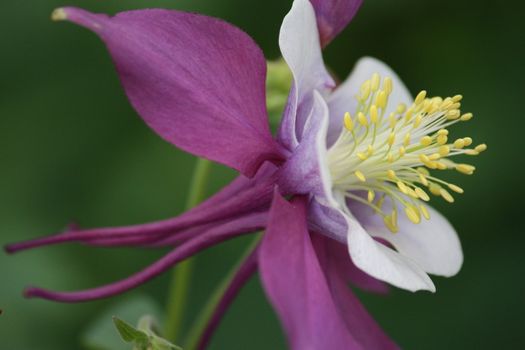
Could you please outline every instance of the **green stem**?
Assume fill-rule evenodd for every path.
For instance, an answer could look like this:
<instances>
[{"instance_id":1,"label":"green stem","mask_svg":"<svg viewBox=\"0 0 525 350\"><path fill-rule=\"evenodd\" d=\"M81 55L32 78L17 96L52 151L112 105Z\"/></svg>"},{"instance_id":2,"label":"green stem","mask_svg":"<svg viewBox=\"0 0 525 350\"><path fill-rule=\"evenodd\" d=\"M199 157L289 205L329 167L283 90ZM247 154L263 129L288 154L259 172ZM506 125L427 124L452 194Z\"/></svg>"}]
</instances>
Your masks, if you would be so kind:
<instances>
[{"instance_id":1,"label":"green stem","mask_svg":"<svg viewBox=\"0 0 525 350\"><path fill-rule=\"evenodd\" d=\"M179 333L184 314L193 267L193 259L188 259L178 264L173 271L169 288L165 326L165 335L166 339L175 342ZM204 199L204 197L212 163L205 159L199 158L196 163L186 203L186 209L191 209Z\"/></svg>"},{"instance_id":2,"label":"green stem","mask_svg":"<svg viewBox=\"0 0 525 350\"><path fill-rule=\"evenodd\" d=\"M257 234L255 239L249 245L238 261L225 277L218 285L209 298L205 305L201 310L188 333L185 343L184 349L193 350L197 349L200 339L208 324L210 319L213 315L214 312L222 297L231 283L237 272L247 257L252 253L259 243L261 235Z\"/></svg>"}]
</instances>

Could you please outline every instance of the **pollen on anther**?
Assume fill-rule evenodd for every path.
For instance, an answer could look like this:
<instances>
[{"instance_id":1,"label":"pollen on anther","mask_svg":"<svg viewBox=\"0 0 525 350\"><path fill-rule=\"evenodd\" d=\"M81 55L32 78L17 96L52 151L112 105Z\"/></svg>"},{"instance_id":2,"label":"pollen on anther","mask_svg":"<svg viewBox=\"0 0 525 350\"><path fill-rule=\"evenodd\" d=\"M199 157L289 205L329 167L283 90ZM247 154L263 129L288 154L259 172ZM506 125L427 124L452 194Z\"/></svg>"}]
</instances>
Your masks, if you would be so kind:
<instances>
[{"instance_id":1,"label":"pollen on anther","mask_svg":"<svg viewBox=\"0 0 525 350\"><path fill-rule=\"evenodd\" d=\"M355 176L362 182L366 182L366 178L364 174L360 171L358 170L354 172Z\"/></svg>"}]
</instances>

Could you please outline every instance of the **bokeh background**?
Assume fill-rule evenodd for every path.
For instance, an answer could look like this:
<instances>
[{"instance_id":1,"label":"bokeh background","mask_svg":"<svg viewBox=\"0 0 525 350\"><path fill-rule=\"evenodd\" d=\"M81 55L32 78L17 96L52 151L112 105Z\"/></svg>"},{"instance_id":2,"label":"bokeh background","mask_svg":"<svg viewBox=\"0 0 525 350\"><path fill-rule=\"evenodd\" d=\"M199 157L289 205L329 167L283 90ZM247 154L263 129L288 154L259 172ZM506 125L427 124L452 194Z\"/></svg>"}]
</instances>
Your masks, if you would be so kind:
<instances>
[{"instance_id":1,"label":"bokeh background","mask_svg":"<svg viewBox=\"0 0 525 350\"><path fill-rule=\"evenodd\" d=\"M520 1L501 2L460 0L409 1L367 0L352 24L326 51L326 63L343 78L361 55L373 55L391 64L414 93L423 88L435 95L465 94L464 108L475 113L475 119L455 129L454 136L470 136L489 145L489 151L473 160L478 169L474 177L453 176L466 191L452 206L434 200L434 205L444 212L460 233L466 258L462 271L454 279L435 278L437 293L410 293L396 289L386 297L359 293L363 301L385 330L406 349L467 349L518 348L524 344L525 288L523 250L525 239L523 220L523 103L525 68L523 14L525 10ZM2 0L0 6L0 133L0 244L57 232L71 219L87 227L138 223L165 218L182 211L195 159L162 141L141 122L126 100L104 46L94 34L70 24L49 21L51 10L66 3L109 14L128 9L155 7L183 9L223 18L246 30L260 44L268 58L278 57L277 37L281 20L291 6L291 1L199 0L102 1ZM90 249L76 244L42 249L11 256L0 254L0 339L0 349L83 349L86 328L117 302L146 295L162 307L167 294L167 274L123 296L102 301L70 305L21 298L22 287L31 284L65 290L91 287L129 275L160 256L164 251ZM277 320L265 298L256 277L242 292L213 338L211 349L285 349L285 342ZM187 325L212 289L236 259L248 241L243 238L212 249L198 256L190 301ZM235 175L232 171L216 165L208 191L210 195Z\"/></svg>"}]
</instances>

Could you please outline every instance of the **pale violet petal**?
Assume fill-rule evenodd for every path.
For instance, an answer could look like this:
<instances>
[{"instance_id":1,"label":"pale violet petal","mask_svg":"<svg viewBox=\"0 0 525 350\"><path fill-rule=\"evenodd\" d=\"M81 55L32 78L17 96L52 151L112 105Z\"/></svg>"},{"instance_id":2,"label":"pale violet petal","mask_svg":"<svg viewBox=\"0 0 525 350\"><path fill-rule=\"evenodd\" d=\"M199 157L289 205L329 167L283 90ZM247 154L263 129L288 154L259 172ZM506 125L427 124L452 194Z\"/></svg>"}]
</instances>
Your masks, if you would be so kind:
<instances>
[{"instance_id":1,"label":"pale violet petal","mask_svg":"<svg viewBox=\"0 0 525 350\"><path fill-rule=\"evenodd\" d=\"M357 102L356 97L363 82L371 78L372 74L377 73L383 78L390 77L393 82L393 90L389 100L388 108L385 115L387 115L396 108L399 103L403 103L410 105L413 101L412 96L407 88L398 76L389 66L377 59L370 57L363 57L357 63L347 79L332 93L328 99L328 103L330 111L330 123L328 133L328 145L332 144L338 136L342 127L344 114L347 112L354 113L357 106Z\"/></svg>"}]
</instances>

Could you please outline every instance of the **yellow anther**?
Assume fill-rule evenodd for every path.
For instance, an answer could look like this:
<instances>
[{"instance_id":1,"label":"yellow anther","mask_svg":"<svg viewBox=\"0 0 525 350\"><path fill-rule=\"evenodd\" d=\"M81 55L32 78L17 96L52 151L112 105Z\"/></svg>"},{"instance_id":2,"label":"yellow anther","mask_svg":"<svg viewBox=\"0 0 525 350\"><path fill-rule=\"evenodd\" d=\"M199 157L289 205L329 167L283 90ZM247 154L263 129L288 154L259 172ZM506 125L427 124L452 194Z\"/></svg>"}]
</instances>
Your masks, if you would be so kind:
<instances>
[{"instance_id":1,"label":"yellow anther","mask_svg":"<svg viewBox=\"0 0 525 350\"><path fill-rule=\"evenodd\" d=\"M400 157L402 157L406 154L406 150L404 146L401 146L398 151Z\"/></svg>"},{"instance_id":2,"label":"yellow anther","mask_svg":"<svg viewBox=\"0 0 525 350\"><path fill-rule=\"evenodd\" d=\"M368 198L367 198L369 203L372 203L375 197L375 192L373 190L369 190L368 193Z\"/></svg>"},{"instance_id":3,"label":"yellow anther","mask_svg":"<svg viewBox=\"0 0 525 350\"><path fill-rule=\"evenodd\" d=\"M479 153L479 152L474 149L467 149L463 152L467 155L475 156L480 154Z\"/></svg>"},{"instance_id":4,"label":"yellow anther","mask_svg":"<svg viewBox=\"0 0 525 350\"><path fill-rule=\"evenodd\" d=\"M360 97L361 101L365 101L369 98L371 91L371 81L369 80L367 80L361 85L360 90Z\"/></svg>"},{"instance_id":5,"label":"yellow anther","mask_svg":"<svg viewBox=\"0 0 525 350\"><path fill-rule=\"evenodd\" d=\"M455 103L454 103L448 107L449 110L453 110L458 109L461 107L461 103L457 102Z\"/></svg>"},{"instance_id":6,"label":"yellow anther","mask_svg":"<svg viewBox=\"0 0 525 350\"><path fill-rule=\"evenodd\" d=\"M440 145L444 145L448 142L448 138L447 135L438 135L437 139L437 143Z\"/></svg>"},{"instance_id":7,"label":"yellow anther","mask_svg":"<svg viewBox=\"0 0 525 350\"><path fill-rule=\"evenodd\" d=\"M445 170L449 168L448 167L445 163L441 162L436 162L437 169L441 170Z\"/></svg>"},{"instance_id":8,"label":"yellow anther","mask_svg":"<svg viewBox=\"0 0 525 350\"><path fill-rule=\"evenodd\" d=\"M473 141L472 138L468 137L464 137L466 138L463 138L465 145L466 147L467 145L467 147L471 145Z\"/></svg>"},{"instance_id":9,"label":"yellow anther","mask_svg":"<svg viewBox=\"0 0 525 350\"><path fill-rule=\"evenodd\" d=\"M458 140L454 141L454 147L458 149L462 149L465 145L465 143L464 139L456 139Z\"/></svg>"},{"instance_id":10,"label":"yellow anther","mask_svg":"<svg viewBox=\"0 0 525 350\"><path fill-rule=\"evenodd\" d=\"M423 137L422 137L420 141L421 145L425 146L429 146L432 142L432 138L429 136L425 136Z\"/></svg>"},{"instance_id":11,"label":"yellow anther","mask_svg":"<svg viewBox=\"0 0 525 350\"><path fill-rule=\"evenodd\" d=\"M383 84L385 92L389 95L392 93L393 89L393 82L391 78L389 77L385 77L384 80Z\"/></svg>"},{"instance_id":12,"label":"yellow anther","mask_svg":"<svg viewBox=\"0 0 525 350\"><path fill-rule=\"evenodd\" d=\"M487 145L485 144L481 144L477 146L476 145L475 150L478 152L482 152L486 150L487 149Z\"/></svg>"},{"instance_id":13,"label":"yellow anther","mask_svg":"<svg viewBox=\"0 0 525 350\"><path fill-rule=\"evenodd\" d=\"M444 99L440 107L440 108L444 110L448 108L448 107L454 103L450 97L448 97Z\"/></svg>"},{"instance_id":14,"label":"yellow anther","mask_svg":"<svg viewBox=\"0 0 525 350\"><path fill-rule=\"evenodd\" d=\"M454 198L452 196L448 191L441 187L440 192L441 195L447 202L452 203L454 202Z\"/></svg>"},{"instance_id":15,"label":"yellow anther","mask_svg":"<svg viewBox=\"0 0 525 350\"><path fill-rule=\"evenodd\" d=\"M456 109L455 109L447 112L446 115L445 115L448 120L454 120L459 118L460 116L460 111Z\"/></svg>"},{"instance_id":16,"label":"yellow anther","mask_svg":"<svg viewBox=\"0 0 525 350\"><path fill-rule=\"evenodd\" d=\"M429 191L434 195L439 196L441 195L441 186L438 185L434 183L431 183L429 187Z\"/></svg>"},{"instance_id":17,"label":"yellow anther","mask_svg":"<svg viewBox=\"0 0 525 350\"><path fill-rule=\"evenodd\" d=\"M430 174L428 170L426 168L422 167L419 167L415 170L419 171L417 172L426 176L429 176Z\"/></svg>"},{"instance_id":18,"label":"yellow anther","mask_svg":"<svg viewBox=\"0 0 525 350\"><path fill-rule=\"evenodd\" d=\"M415 207L411 205L410 205L406 207L405 208L405 213L409 220L414 223L416 224L420 223L420 217L419 210Z\"/></svg>"},{"instance_id":19,"label":"yellow anther","mask_svg":"<svg viewBox=\"0 0 525 350\"><path fill-rule=\"evenodd\" d=\"M372 76L371 83L371 91L375 92L379 89L380 81L380 77L378 73L374 73Z\"/></svg>"},{"instance_id":20,"label":"yellow anther","mask_svg":"<svg viewBox=\"0 0 525 350\"><path fill-rule=\"evenodd\" d=\"M375 103L376 104L378 108L384 109L386 107L388 99L388 96L386 92L384 91L379 91L376 98Z\"/></svg>"},{"instance_id":21,"label":"yellow anther","mask_svg":"<svg viewBox=\"0 0 525 350\"><path fill-rule=\"evenodd\" d=\"M418 114L415 119L413 124L413 128L418 128L420 125L422 121L423 116L420 114Z\"/></svg>"},{"instance_id":22,"label":"yellow anther","mask_svg":"<svg viewBox=\"0 0 525 350\"><path fill-rule=\"evenodd\" d=\"M440 136L448 136L449 132L447 129L441 129L436 133Z\"/></svg>"},{"instance_id":23,"label":"yellow anther","mask_svg":"<svg viewBox=\"0 0 525 350\"><path fill-rule=\"evenodd\" d=\"M405 147L406 147L410 145L410 135L411 137L410 133L408 133L404 136L403 143Z\"/></svg>"},{"instance_id":24,"label":"yellow anther","mask_svg":"<svg viewBox=\"0 0 525 350\"><path fill-rule=\"evenodd\" d=\"M344 125L347 130L351 132L354 130L354 124L351 116L350 113L346 112L344 115Z\"/></svg>"},{"instance_id":25,"label":"yellow anther","mask_svg":"<svg viewBox=\"0 0 525 350\"><path fill-rule=\"evenodd\" d=\"M458 94L459 95L454 95L456 96L452 97L452 101L454 102L458 102L462 100L463 98L463 96Z\"/></svg>"},{"instance_id":26,"label":"yellow anther","mask_svg":"<svg viewBox=\"0 0 525 350\"><path fill-rule=\"evenodd\" d=\"M419 199L419 198L416 192L412 188L408 187L407 186L407 191L409 196L415 199Z\"/></svg>"},{"instance_id":27,"label":"yellow anther","mask_svg":"<svg viewBox=\"0 0 525 350\"><path fill-rule=\"evenodd\" d=\"M389 135L387 142L389 146L392 146L394 144L395 140L395 136L396 136L394 132L391 132Z\"/></svg>"},{"instance_id":28,"label":"yellow anther","mask_svg":"<svg viewBox=\"0 0 525 350\"><path fill-rule=\"evenodd\" d=\"M369 145L367 149L368 156L372 156L374 152L374 149L372 145Z\"/></svg>"},{"instance_id":29,"label":"yellow anther","mask_svg":"<svg viewBox=\"0 0 525 350\"><path fill-rule=\"evenodd\" d=\"M378 199L378 200L376 204L376 207L379 209L381 209L385 199L385 195L384 195L382 196Z\"/></svg>"},{"instance_id":30,"label":"yellow anther","mask_svg":"<svg viewBox=\"0 0 525 350\"><path fill-rule=\"evenodd\" d=\"M391 180L395 180L396 178L396 174L394 170L389 169L388 171L387 169L387 177Z\"/></svg>"},{"instance_id":31,"label":"yellow anther","mask_svg":"<svg viewBox=\"0 0 525 350\"><path fill-rule=\"evenodd\" d=\"M430 219L430 215L427 209L424 205L421 204L419 207L420 211L424 218L428 220Z\"/></svg>"},{"instance_id":32,"label":"yellow anther","mask_svg":"<svg viewBox=\"0 0 525 350\"><path fill-rule=\"evenodd\" d=\"M420 181L424 186L428 186L428 181L425 176L426 175L424 175L420 173L421 174L418 174Z\"/></svg>"},{"instance_id":33,"label":"yellow anther","mask_svg":"<svg viewBox=\"0 0 525 350\"><path fill-rule=\"evenodd\" d=\"M432 161L439 160L441 157L439 153L435 153L431 154L429 157L428 155L428 159L430 159Z\"/></svg>"},{"instance_id":34,"label":"yellow anther","mask_svg":"<svg viewBox=\"0 0 525 350\"><path fill-rule=\"evenodd\" d=\"M387 157L387 161L390 163L393 163L394 161L394 157L392 153L390 152L389 152Z\"/></svg>"},{"instance_id":35,"label":"yellow anther","mask_svg":"<svg viewBox=\"0 0 525 350\"><path fill-rule=\"evenodd\" d=\"M397 233L398 232L398 228L396 224L393 221L392 216L388 215L387 215L383 218L385 226L393 233Z\"/></svg>"},{"instance_id":36,"label":"yellow anther","mask_svg":"<svg viewBox=\"0 0 525 350\"><path fill-rule=\"evenodd\" d=\"M473 115L472 113L467 113L465 114L464 114L460 117L461 121L470 121L468 120L472 119Z\"/></svg>"},{"instance_id":37,"label":"yellow anther","mask_svg":"<svg viewBox=\"0 0 525 350\"><path fill-rule=\"evenodd\" d=\"M356 172L354 173L357 178L362 182L366 182L366 178L364 174L359 170L356 170L358 171L354 171Z\"/></svg>"},{"instance_id":38,"label":"yellow anther","mask_svg":"<svg viewBox=\"0 0 525 350\"><path fill-rule=\"evenodd\" d=\"M419 157L419 158L422 163L426 163L431 161L430 160L428 156L424 154L420 154Z\"/></svg>"},{"instance_id":39,"label":"yellow anther","mask_svg":"<svg viewBox=\"0 0 525 350\"><path fill-rule=\"evenodd\" d=\"M464 190L460 187L453 184L448 184L448 187L453 191L457 193L462 194L464 193Z\"/></svg>"},{"instance_id":40,"label":"yellow anther","mask_svg":"<svg viewBox=\"0 0 525 350\"><path fill-rule=\"evenodd\" d=\"M457 164L456 166L456 170L464 174L469 175L473 174L475 167L471 165L465 164Z\"/></svg>"},{"instance_id":41,"label":"yellow anther","mask_svg":"<svg viewBox=\"0 0 525 350\"><path fill-rule=\"evenodd\" d=\"M400 191L405 194L408 194L409 190L408 192L408 187L401 181L397 181L397 183L396 183Z\"/></svg>"},{"instance_id":42,"label":"yellow anther","mask_svg":"<svg viewBox=\"0 0 525 350\"><path fill-rule=\"evenodd\" d=\"M428 93L424 90L420 91L422 92L419 92L415 99L414 104L417 105L421 104L425 99L427 94Z\"/></svg>"},{"instance_id":43,"label":"yellow anther","mask_svg":"<svg viewBox=\"0 0 525 350\"><path fill-rule=\"evenodd\" d=\"M378 111L376 105L372 105L370 108L370 119L373 124L376 124L378 121Z\"/></svg>"},{"instance_id":44,"label":"yellow anther","mask_svg":"<svg viewBox=\"0 0 525 350\"><path fill-rule=\"evenodd\" d=\"M367 158L368 160L368 155L364 153L360 152L356 153L357 156L360 160L365 161Z\"/></svg>"},{"instance_id":45,"label":"yellow anther","mask_svg":"<svg viewBox=\"0 0 525 350\"><path fill-rule=\"evenodd\" d=\"M392 113L394 112L390 113L388 119L389 117L389 120L390 128L394 129L396 125L398 120L394 113Z\"/></svg>"},{"instance_id":46,"label":"yellow anther","mask_svg":"<svg viewBox=\"0 0 525 350\"><path fill-rule=\"evenodd\" d=\"M438 167L438 163L434 161L431 161L424 163L425 166L431 169L437 169Z\"/></svg>"},{"instance_id":47,"label":"yellow anther","mask_svg":"<svg viewBox=\"0 0 525 350\"><path fill-rule=\"evenodd\" d=\"M412 119L414 111L412 108L410 108L406 110L405 115L404 117L406 122L408 122Z\"/></svg>"},{"instance_id":48,"label":"yellow anther","mask_svg":"<svg viewBox=\"0 0 525 350\"><path fill-rule=\"evenodd\" d=\"M365 115L361 112L359 112L358 115L358 120L361 125L366 127L367 125L368 127L368 121Z\"/></svg>"},{"instance_id":49,"label":"yellow anther","mask_svg":"<svg viewBox=\"0 0 525 350\"><path fill-rule=\"evenodd\" d=\"M396 111L396 113L401 114L405 112L407 107L406 104L402 103L401 103L397 106Z\"/></svg>"},{"instance_id":50,"label":"yellow anther","mask_svg":"<svg viewBox=\"0 0 525 350\"><path fill-rule=\"evenodd\" d=\"M450 149L449 146L443 145L438 148L438 153L439 153L441 157L445 157L450 153Z\"/></svg>"}]
</instances>

